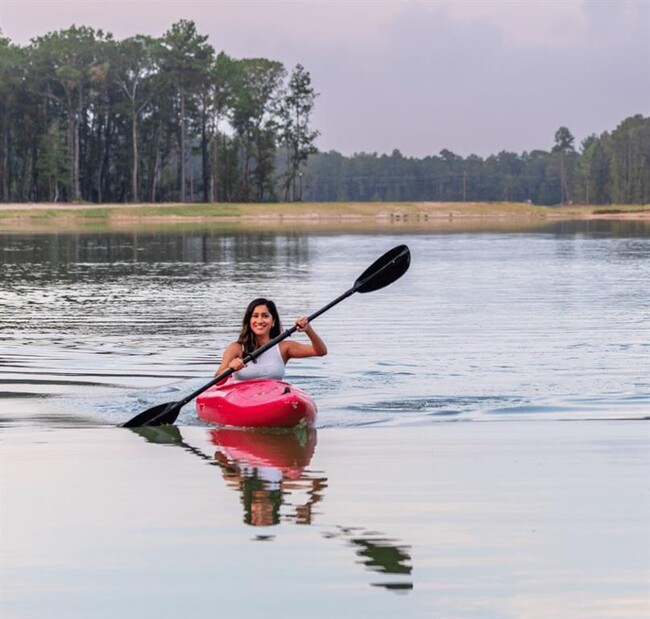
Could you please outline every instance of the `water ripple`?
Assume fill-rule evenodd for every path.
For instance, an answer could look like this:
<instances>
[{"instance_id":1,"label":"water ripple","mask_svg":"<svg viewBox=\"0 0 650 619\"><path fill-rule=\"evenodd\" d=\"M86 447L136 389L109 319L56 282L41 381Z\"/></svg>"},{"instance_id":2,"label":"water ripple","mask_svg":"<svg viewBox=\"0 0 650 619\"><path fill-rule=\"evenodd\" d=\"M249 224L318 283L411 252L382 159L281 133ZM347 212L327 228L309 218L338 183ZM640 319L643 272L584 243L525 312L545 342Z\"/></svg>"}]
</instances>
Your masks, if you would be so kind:
<instances>
[{"instance_id":1,"label":"water ripple","mask_svg":"<svg viewBox=\"0 0 650 619\"><path fill-rule=\"evenodd\" d=\"M217 233L162 234L0 235L0 325L1 417L17 424L22 414L28 423L53 423L57 420L116 424L155 404L179 398L211 380L222 350L237 334L242 309L250 299L261 294L276 298L285 322L323 306L345 290L375 257L398 243L408 243L412 253L412 270L389 288L366 295L356 295L318 318L317 328L331 349L328 357L291 362L286 377L317 399L321 426L531 418L642 417L650 415L650 298L643 283L650 281L650 238L646 235L607 234L602 226L597 236L583 231L532 234L286 235L242 235ZM178 423L198 424L192 403L183 409Z\"/></svg>"}]
</instances>

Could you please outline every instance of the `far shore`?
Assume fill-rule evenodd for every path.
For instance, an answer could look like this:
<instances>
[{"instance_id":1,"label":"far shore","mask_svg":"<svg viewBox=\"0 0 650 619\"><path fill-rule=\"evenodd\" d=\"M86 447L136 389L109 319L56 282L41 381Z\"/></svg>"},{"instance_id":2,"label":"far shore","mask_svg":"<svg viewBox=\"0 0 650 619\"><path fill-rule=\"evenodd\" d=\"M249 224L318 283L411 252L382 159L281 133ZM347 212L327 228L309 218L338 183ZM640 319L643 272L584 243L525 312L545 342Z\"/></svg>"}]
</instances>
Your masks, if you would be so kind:
<instances>
[{"instance_id":1,"label":"far shore","mask_svg":"<svg viewBox=\"0 0 650 619\"><path fill-rule=\"evenodd\" d=\"M522 228L560 221L583 220L617 220L650 221L650 205L567 206L550 207L521 203L499 202L338 202L324 203L207 204L203 203L123 204L20 203L0 203L0 232L71 231L89 229L126 229L157 226L198 224L242 229L273 228L354 230L359 228L380 229L391 227L422 229L470 229L489 226Z\"/></svg>"}]
</instances>

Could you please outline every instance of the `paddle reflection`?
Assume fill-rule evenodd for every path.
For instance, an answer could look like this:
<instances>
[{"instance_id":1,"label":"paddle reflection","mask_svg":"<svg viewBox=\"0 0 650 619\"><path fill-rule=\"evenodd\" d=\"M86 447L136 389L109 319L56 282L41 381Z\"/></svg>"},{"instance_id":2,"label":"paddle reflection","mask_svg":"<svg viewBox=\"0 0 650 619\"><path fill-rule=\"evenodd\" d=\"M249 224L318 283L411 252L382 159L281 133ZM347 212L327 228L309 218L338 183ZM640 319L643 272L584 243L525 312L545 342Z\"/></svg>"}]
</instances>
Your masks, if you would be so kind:
<instances>
[{"instance_id":1,"label":"paddle reflection","mask_svg":"<svg viewBox=\"0 0 650 619\"><path fill-rule=\"evenodd\" d=\"M337 531L324 533L324 536L329 539L342 539L355 548L359 561L369 570L384 575L390 575L392 580L369 583L374 587L380 587L397 592L407 592L414 588L410 577L412 570L410 548L386 537L380 533L365 530L358 527L337 527Z\"/></svg>"},{"instance_id":2,"label":"paddle reflection","mask_svg":"<svg viewBox=\"0 0 650 619\"><path fill-rule=\"evenodd\" d=\"M327 486L327 478L322 474L305 470L313 456L317 441L317 431L313 428L302 428L293 432L271 433L246 431L223 428L210 430L208 435L211 442L217 449L212 457L186 442L177 426L164 425L128 428L149 442L164 445L176 445L211 464L219 467L227 486L240 493L244 511L243 521L250 526L271 526L287 520L296 524L311 524L314 516L314 505L322 500L324 490ZM272 539L269 535L258 539Z\"/></svg>"},{"instance_id":3,"label":"paddle reflection","mask_svg":"<svg viewBox=\"0 0 650 619\"><path fill-rule=\"evenodd\" d=\"M327 478L317 473L305 471L314 453L317 440L316 429L306 428L298 432L275 434L223 429L210 430L211 442L219 448L214 455L215 462L221 467L223 477L229 487L241 494L241 501L244 508L244 523L259 527L275 525L285 520L299 524L312 524L314 505L323 499L323 490L327 487Z\"/></svg>"},{"instance_id":4,"label":"paddle reflection","mask_svg":"<svg viewBox=\"0 0 650 619\"><path fill-rule=\"evenodd\" d=\"M185 442L178 427L172 426L128 428L152 443L177 445L219 469L227 486L239 494L244 513L242 522L259 530L285 522L301 525L312 525L315 516L321 513L313 507L323 500L328 481L323 472L308 470L317 442L317 430L309 427L298 432L276 433L254 432L222 428L209 430L208 439L217 448L212 456ZM337 540L354 549L358 563L374 574L383 576L381 580L369 585L398 593L407 593L413 589L410 547L377 532L360 527L327 526L321 533L325 539ZM257 541L272 541L276 535L259 532L253 539Z\"/></svg>"},{"instance_id":5,"label":"paddle reflection","mask_svg":"<svg viewBox=\"0 0 650 619\"><path fill-rule=\"evenodd\" d=\"M316 429L307 429L304 433L270 434L224 429L211 430L211 440L218 448L214 457L221 467L224 479L229 487L241 494L245 523L257 527L276 525L283 521L290 521L296 524L312 524L315 504L322 500L328 480L324 475L306 470L312 458L316 444ZM355 549L358 560L367 569L386 577L386 581L370 582L371 586L402 593L410 591L413 587L410 548L375 531L369 531L359 527L339 527L322 533L326 539L341 540ZM255 540L268 541L275 539L273 535L256 535Z\"/></svg>"}]
</instances>

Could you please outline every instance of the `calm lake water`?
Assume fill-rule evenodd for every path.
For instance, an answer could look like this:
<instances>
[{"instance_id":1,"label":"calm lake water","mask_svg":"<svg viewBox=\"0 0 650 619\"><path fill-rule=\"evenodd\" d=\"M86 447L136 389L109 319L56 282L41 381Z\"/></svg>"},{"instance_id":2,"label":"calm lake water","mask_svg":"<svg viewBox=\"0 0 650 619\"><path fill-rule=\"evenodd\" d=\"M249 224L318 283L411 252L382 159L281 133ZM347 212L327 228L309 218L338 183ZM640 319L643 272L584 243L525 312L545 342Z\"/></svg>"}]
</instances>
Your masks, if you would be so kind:
<instances>
[{"instance_id":1,"label":"calm lake water","mask_svg":"<svg viewBox=\"0 0 650 619\"><path fill-rule=\"evenodd\" d=\"M356 294L320 317L314 325L330 347L328 358L290 363L287 378L313 395L320 405L318 427L508 418L640 417L650 413L650 227L594 222L562 226L534 233L434 234L403 235L225 234L215 231L169 234L1 235L0 330L3 394L12 400L4 405L2 424L116 424L155 404L185 395L209 380L226 345L236 337L244 307L256 295L274 298L287 325L299 314L311 314L345 291L372 261L394 245L406 243L412 251L412 269L391 287L366 295ZM182 411L179 424L198 424L192 403Z\"/></svg>"},{"instance_id":2,"label":"calm lake water","mask_svg":"<svg viewBox=\"0 0 650 619\"><path fill-rule=\"evenodd\" d=\"M650 432L650 226L586 222L517 233L235 233L211 229L183 232L0 235L0 584L0 614L12 619L270 617L481 617L647 617L650 613ZM370 263L390 248L403 242L411 248L412 268L390 288L349 298L313 322L331 350L328 357L291 362L286 377L312 395L320 407L316 429L297 433L270 434L211 428L198 420L192 403L183 409L176 426L131 430L115 427L150 406L182 397L210 380L224 347L236 337L244 307L256 295L275 298L286 326L299 314L311 314L347 290Z\"/></svg>"}]
</instances>

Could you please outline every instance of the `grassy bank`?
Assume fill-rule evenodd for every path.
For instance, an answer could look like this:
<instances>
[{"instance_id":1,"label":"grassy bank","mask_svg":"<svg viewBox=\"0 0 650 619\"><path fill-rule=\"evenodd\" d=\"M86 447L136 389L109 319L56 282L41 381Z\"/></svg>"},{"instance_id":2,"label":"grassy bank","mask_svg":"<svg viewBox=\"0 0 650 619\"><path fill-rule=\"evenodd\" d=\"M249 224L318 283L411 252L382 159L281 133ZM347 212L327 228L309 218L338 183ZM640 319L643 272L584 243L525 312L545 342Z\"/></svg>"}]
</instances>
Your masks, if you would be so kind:
<instances>
[{"instance_id":1,"label":"grassy bank","mask_svg":"<svg viewBox=\"0 0 650 619\"><path fill-rule=\"evenodd\" d=\"M519 226L546 221L598 218L624 218L641 219L650 218L650 206L613 206L602 208L574 206L564 207L549 207L507 202L476 202L454 203L425 202L359 203L210 204L108 204L99 206L83 204L6 204L0 206L0 230L35 230L44 228L50 230L130 228L151 225L207 224L241 228L288 226L295 228L321 227L342 229L359 227L413 226L421 228L471 226L490 224L513 225Z\"/></svg>"}]
</instances>

